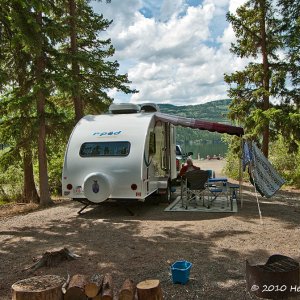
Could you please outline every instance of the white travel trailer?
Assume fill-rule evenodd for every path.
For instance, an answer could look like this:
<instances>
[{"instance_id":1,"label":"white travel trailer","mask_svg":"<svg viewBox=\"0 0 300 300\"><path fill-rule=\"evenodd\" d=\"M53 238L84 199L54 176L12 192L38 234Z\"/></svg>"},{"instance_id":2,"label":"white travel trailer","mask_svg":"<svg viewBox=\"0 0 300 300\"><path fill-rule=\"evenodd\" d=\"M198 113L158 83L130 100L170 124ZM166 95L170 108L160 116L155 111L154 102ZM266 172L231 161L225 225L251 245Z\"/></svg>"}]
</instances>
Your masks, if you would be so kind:
<instances>
[{"instance_id":1,"label":"white travel trailer","mask_svg":"<svg viewBox=\"0 0 300 300\"><path fill-rule=\"evenodd\" d=\"M75 200L91 203L99 203L109 199L131 199L144 200L148 196L154 193L162 194L168 201L170 197L170 185L172 180L176 178L176 134L174 125L156 118L158 107L154 104L145 104L140 106L132 104L111 104L108 114L86 116L80 120L73 130L68 143L65 155L62 178L62 194Z\"/></svg>"}]
</instances>

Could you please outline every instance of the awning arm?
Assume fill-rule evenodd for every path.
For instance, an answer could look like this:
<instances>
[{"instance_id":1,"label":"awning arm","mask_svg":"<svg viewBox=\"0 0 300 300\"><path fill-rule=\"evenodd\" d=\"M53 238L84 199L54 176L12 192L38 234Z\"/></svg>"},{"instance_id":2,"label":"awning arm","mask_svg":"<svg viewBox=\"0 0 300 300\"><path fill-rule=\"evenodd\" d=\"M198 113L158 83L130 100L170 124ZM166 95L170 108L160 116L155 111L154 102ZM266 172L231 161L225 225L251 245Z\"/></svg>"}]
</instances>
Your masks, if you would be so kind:
<instances>
[{"instance_id":1,"label":"awning arm","mask_svg":"<svg viewBox=\"0 0 300 300\"><path fill-rule=\"evenodd\" d=\"M202 130L207 130L211 132L228 133L226 134L232 135L241 136L245 133L244 132L243 128L235 126L220 123L207 121L203 120L183 117L157 112L155 114L155 119L170 123L177 126L179 125L185 127Z\"/></svg>"}]
</instances>

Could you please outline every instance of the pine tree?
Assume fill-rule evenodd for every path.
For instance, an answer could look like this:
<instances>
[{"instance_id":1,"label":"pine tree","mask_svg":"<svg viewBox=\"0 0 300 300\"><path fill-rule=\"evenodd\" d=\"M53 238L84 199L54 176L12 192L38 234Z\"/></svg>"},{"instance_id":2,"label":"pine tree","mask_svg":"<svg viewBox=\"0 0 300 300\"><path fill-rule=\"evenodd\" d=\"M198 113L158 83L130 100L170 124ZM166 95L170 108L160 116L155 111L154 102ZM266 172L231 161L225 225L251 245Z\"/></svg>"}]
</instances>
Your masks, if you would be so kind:
<instances>
[{"instance_id":1,"label":"pine tree","mask_svg":"<svg viewBox=\"0 0 300 300\"><path fill-rule=\"evenodd\" d=\"M68 30L68 36L63 44L61 44L60 50L63 54L61 58L65 68L60 80L60 91L68 95L74 104L75 118L76 122L87 113L100 113L107 110L108 105L114 100L108 96L108 90L114 88L125 93L133 93L137 91L128 87L129 82L127 74L118 74L119 65L117 61L110 61L113 55L115 50L111 43L111 39L101 40L101 33L107 29L112 21L108 21L101 15L95 13L86 0L81 1L77 0L68 0L68 5L66 9L65 20Z\"/></svg>"},{"instance_id":2,"label":"pine tree","mask_svg":"<svg viewBox=\"0 0 300 300\"><path fill-rule=\"evenodd\" d=\"M0 75L1 81L0 92L1 96L0 116L1 114L0 135L1 141L10 146L10 151L5 152L1 158L1 164L4 170L12 164L17 164L19 160L23 159L23 169L24 173L23 178L24 183L23 188L23 201L28 202L39 202L39 198L34 181L32 152L34 136L32 129L33 123L31 104L31 100L28 94L31 87L30 78L28 67L30 63L30 56L23 49L22 41L20 34L19 26L25 28L29 25L23 20L26 13L24 7L20 1L7 1L2 3L0 18L1 46L1 53L0 58L1 70ZM30 28L25 29L30 31Z\"/></svg>"},{"instance_id":3,"label":"pine tree","mask_svg":"<svg viewBox=\"0 0 300 300\"><path fill-rule=\"evenodd\" d=\"M230 118L239 120L244 126L249 136L258 138L262 134L262 151L267 158L268 154L270 135L270 120L268 113L270 106L270 96L277 96L279 92L283 87L285 83L285 73L282 68L277 52L283 45L282 41L279 21L275 16L275 12L272 6L272 1L266 0L250 0L237 9L236 15L229 13L227 15L227 20L231 23L237 38L237 43L231 46L231 51L239 57L253 60L241 71L237 71L229 75L225 74L225 80L230 86L229 95L233 100L230 106Z\"/></svg>"},{"instance_id":4,"label":"pine tree","mask_svg":"<svg viewBox=\"0 0 300 300\"><path fill-rule=\"evenodd\" d=\"M282 15L282 26L284 37L285 46L287 47L288 51L287 55L285 58L288 62L288 69L291 82L292 86L289 90L290 93L286 93L286 102L289 103L293 102L299 109L300 105L300 2L297 0L280 0L279 3L280 11Z\"/></svg>"},{"instance_id":5,"label":"pine tree","mask_svg":"<svg viewBox=\"0 0 300 300\"><path fill-rule=\"evenodd\" d=\"M33 165L36 156L39 164L40 204L45 205L52 203L49 192L47 159L49 154L58 159L55 152L62 152L54 141L58 139L64 143L73 125L74 95L78 98L82 109L75 109L76 120L81 117L83 113L100 113L106 110L108 105L113 101L108 95L108 89L114 88L125 93L136 92L128 87L129 81L127 75L118 74L119 63L110 59L114 52L110 39L104 40L99 39L101 32L107 29L111 22L94 13L86 0L74 0L75 6L75 14L73 20L70 16L70 8L71 0L30 0L25 2L21 0L2 0L0 10L0 87L1 105L0 136L1 142L10 146L10 151L5 152L0 163L3 166L12 160L16 163L23 158L24 184L24 194L26 198L38 200L34 182ZM73 32L75 40L75 48L71 49L70 38ZM74 22L74 26L71 31L71 18Z\"/></svg>"},{"instance_id":6,"label":"pine tree","mask_svg":"<svg viewBox=\"0 0 300 300\"><path fill-rule=\"evenodd\" d=\"M287 83L284 89L282 89L281 95L283 100L280 107L282 111L281 113L274 114L276 118L276 128L281 128L281 132L285 139L289 152L295 152L299 149L300 133L300 5L299 1L293 0L279 0L279 7L282 17L281 21L282 23L282 31L284 40L284 44L287 51L284 59L286 63L285 62L287 77Z\"/></svg>"},{"instance_id":7,"label":"pine tree","mask_svg":"<svg viewBox=\"0 0 300 300\"><path fill-rule=\"evenodd\" d=\"M3 50L1 60L2 71L1 75L5 80L1 88L2 99L1 103L4 116L0 128L0 133L11 149L5 156L18 157L16 153L22 155L24 160L24 181L28 180L24 185L24 196L29 197L33 187L32 150L37 146L38 150L40 197L40 205L47 205L52 203L49 193L46 148L46 132L48 111L46 106L47 100L53 91L54 85L55 63L53 63L57 51L55 46L57 39L62 37L59 33L59 27L51 18L57 10L54 1L32 1L24 2L19 0L5 2L5 9L1 15L1 27L6 34L2 36L0 43Z\"/></svg>"}]
</instances>

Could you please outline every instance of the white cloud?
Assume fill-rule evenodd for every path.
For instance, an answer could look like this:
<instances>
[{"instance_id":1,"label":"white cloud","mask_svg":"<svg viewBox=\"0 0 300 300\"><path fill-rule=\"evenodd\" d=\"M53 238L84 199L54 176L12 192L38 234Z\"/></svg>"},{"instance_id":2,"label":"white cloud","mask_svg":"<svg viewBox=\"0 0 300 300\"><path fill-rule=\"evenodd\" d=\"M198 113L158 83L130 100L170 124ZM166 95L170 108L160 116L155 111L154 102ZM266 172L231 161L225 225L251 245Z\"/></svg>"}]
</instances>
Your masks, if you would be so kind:
<instances>
[{"instance_id":1,"label":"white cloud","mask_svg":"<svg viewBox=\"0 0 300 300\"><path fill-rule=\"evenodd\" d=\"M113 27L117 26L123 28L130 26L134 21L134 16L135 12L142 8L143 5L141 0L120 1L112 0L111 3L108 3L104 0L100 2L95 0L91 4L96 12L99 14L103 14L104 17L110 20L113 20Z\"/></svg>"},{"instance_id":2,"label":"white cloud","mask_svg":"<svg viewBox=\"0 0 300 300\"><path fill-rule=\"evenodd\" d=\"M176 16L183 11L184 7L184 0L164 0L160 9L160 15L159 17L160 21L164 22L168 20L175 15Z\"/></svg>"},{"instance_id":3,"label":"white cloud","mask_svg":"<svg viewBox=\"0 0 300 300\"><path fill-rule=\"evenodd\" d=\"M237 0L204 0L201 5L194 7L188 7L184 0L166 0L162 1L146 0L132 0L129 5L127 1L114 1L110 4L97 3L96 10L101 9L105 17L115 19L107 34L112 38L112 42L116 49L115 57L121 65L120 71L128 73L133 87L140 91L138 94L131 95L128 100L136 103L149 101L159 103L190 104L202 103L227 97L226 92L227 87L223 79L224 73L229 73L241 67L243 63L240 59L234 58L229 51L230 44L235 38L232 28L224 22L227 9L233 10L242 2ZM117 103L120 95L114 91L110 94L114 96ZM222 27L215 30L214 26ZM121 96L122 101L125 96Z\"/></svg>"},{"instance_id":4,"label":"white cloud","mask_svg":"<svg viewBox=\"0 0 300 300\"><path fill-rule=\"evenodd\" d=\"M229 3L229 10L231 13L235 13L237 8L242 5L247 1L245 0L230 0Z\"/></svg>"}]
</instances>

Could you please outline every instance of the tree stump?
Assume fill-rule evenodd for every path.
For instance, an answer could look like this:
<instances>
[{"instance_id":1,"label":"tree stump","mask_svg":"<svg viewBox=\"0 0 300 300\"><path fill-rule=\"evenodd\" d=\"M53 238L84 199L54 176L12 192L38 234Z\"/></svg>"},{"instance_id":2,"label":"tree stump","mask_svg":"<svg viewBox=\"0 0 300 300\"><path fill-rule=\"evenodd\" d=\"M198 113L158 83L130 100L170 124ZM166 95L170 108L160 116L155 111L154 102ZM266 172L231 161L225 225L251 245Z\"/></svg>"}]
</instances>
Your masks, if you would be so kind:
<instances>
[{"instance_id":1,"label":"tree stump","mask_svg":"<svg viewBox=\"0 0 300 300\"><path fill-rule=\"evenodd\" d=\"M44 266L49 267L56 266L61 262L65 260L73 260L79 258L80 256L74 253L73 253L66 248L59 249L61 250L46 251L43 255L36 263L29 267L23 270L25 270L34 271L39 268Z\"/></svg>"},{"instance_id":2,"label":"tree stump","mask_svg":"<svg viewBox=\"0 0 300 300\"><path fill-rule=\"evenodd\" d=\"M137 287L137 290L138 300L163 300L162 291L159 280L146 280L137 284L136 289Z\"/></svg>"},{"instance_id":3,"label":"tree stump","mask_svg":"<svg viewBox=\"0 0 300 300\"><path fill-rule=\"evenodd\" d=\"M99 293L101 289L103 281L103 276L99 274L93 274L87 281L87 282L84 287L85 293L89 298L93 298L97 296Z\"/></svg>"},{"instance_id":4,"label":"tree stump","mask_svg":"<svg viewBox=\"0 0 300 300\"><path fill-rule=\"evenodd\" d=\"M63 300L63 295L61 289L65 279L59 276L51 275L45 275L43 276L37 276L18 281L12 285L12 300Z\"/></svg>"},{"instance_id":5,"label":"tree stump","mask_svg":"<svg viewBox=\"0 0 300 300\"><path fill-rule=\"evenodd\" d=\"M127 278L124 282L119 294L119 300L133 300L135 295L135 286L132 280L128 279Z\"/></svg>"},{"instance_id":6,"label":"tree stump","mask_svg":"<svg viewBox=\"0 0 300 300\"><path fill-rule=\"evenodd\" d=\"M110 274L106 274L104 277L103 281L102 292L102 300L113 300L113 285L112 276Z\"/></svg>"},{"instance_id":7,"label":"tree stump","mask_svg":"<svg viewBox=\"0 0 300 300\"><path fill-rule=\"evenodd\" d=\"M68 287L64 296L64 300L86 300L87 297L86 296L84 291L84 287L87 281L86 280L86 275L76 274L71 279Z\"/></svg>"}]
</instances>

